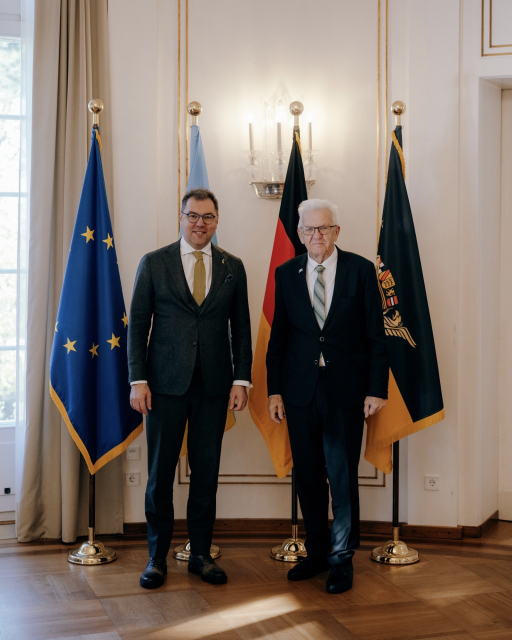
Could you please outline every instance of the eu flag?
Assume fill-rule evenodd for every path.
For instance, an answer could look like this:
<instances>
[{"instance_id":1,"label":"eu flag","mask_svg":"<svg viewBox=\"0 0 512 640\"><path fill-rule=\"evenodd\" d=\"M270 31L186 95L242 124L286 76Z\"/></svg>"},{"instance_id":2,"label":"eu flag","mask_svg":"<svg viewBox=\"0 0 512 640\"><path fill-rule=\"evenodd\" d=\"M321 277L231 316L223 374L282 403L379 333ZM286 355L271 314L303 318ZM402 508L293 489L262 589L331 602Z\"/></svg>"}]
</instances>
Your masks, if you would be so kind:
<instances>
[{"instance_id":1,"label":"eu flag","mask_svg":"<svg viewBox=\"0 0 512 640\"><path fill-rule=\"evenodd\" d=\"M122 452L142 431L141 415L130 407L127 356L127 330L128 320L125 309L104 180L101 157L101 141L97 127L93 127L90 153L72 238L70 251L65 273L56 323L50 363L50 393L68 427L70 434L82 453L92 474Z\"/></svg>"}]
</instances>

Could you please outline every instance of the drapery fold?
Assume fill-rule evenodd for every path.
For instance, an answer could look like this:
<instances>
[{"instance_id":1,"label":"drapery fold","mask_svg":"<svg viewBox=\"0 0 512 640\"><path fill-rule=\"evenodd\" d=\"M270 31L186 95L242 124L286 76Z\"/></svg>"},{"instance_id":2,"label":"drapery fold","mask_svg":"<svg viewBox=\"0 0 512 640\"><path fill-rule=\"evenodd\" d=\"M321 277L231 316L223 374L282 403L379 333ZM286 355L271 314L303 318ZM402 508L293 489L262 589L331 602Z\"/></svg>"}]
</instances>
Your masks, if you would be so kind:
<instances>
[{"instance_id":1,"label":"drapery fold","mask_svg":"<svg viewBox=\"0 0 512 640\"><path fill-rule=\"evenodd\" d=\"M73 542L77 536L87 534L88 471L49 394L49 362L61 287L86 166L92 117L87 108L89 99L100 98L106 106L101 116L105 178L112 217L115 213L112 198L112 160L110 116L107 0L45 0L34 4L33 27L33 63L29 241L26 399L26 428L24 458L17 522L18 541L23 542L41 538L61 538L65 542ZM98 533L120 533L123 527L123 491L121 459L117 457L96 474L96 521Z\"/></svg>"}]
</instances>

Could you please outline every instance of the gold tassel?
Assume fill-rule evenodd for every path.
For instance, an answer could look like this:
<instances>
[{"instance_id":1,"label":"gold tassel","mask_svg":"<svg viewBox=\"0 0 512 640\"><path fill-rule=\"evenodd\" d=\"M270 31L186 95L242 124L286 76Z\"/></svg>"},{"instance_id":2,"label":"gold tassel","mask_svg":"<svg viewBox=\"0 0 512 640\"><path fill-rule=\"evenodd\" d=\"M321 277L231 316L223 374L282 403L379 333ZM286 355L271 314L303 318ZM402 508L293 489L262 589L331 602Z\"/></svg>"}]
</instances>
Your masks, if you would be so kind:
<instances>
[{"instance_id":1,"label":"gold tassel","mask_svg":"<svg viewBox=\"0 0 512 640\"><path fill-rule=\"evenodd\" d=\"M298 132L296 130L295 134L297 143L298 143L300 153L302 154L301 142L300 137Z\"/></svg>"},{"instance_id":2,"label":"gold tassel","mask_svg":"<svg viewBox=\"0 0 512 640\"><path fill-rule=\"evenodd\" d=\"M405 161L402 149L398 141L394 131L392 131L391 134L393 143L399 155L401 163L402 168L402 172L404 180L404 182L406 177L405 168Z\"/></svg>"},{"instance_id":3,"label":"gold tassel","mask_svg":"<svg viewBox=\"0 0 512 640\"><path fill-rule=\"evenodd\" d=\"M95 128L94 131L95 131L96 139L97 139L100 151L101 154L102 150L102 144L100 135L98 129Z\"/></svg>"}]
</instances>

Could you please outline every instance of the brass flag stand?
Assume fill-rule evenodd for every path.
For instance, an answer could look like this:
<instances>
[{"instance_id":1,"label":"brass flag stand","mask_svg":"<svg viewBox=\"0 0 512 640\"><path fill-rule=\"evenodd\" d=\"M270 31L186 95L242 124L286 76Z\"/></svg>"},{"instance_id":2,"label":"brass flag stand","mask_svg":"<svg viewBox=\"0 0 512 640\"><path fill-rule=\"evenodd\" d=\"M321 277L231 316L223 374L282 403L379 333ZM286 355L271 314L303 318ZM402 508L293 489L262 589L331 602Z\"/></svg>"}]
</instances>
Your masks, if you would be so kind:
<instances>
[{"instance_id":1,"label":"brass flag stand","mask_svg":"<svg viewBox=\"0 0 512 640\"><path fill-rule=\"evenodd\" d=\"M374 548L371 554L371 559L377 562L387 564L398 565L413 564L420 560L418 552L414 549L410 549L405 542L399 540L400 527L399 522L399 441L395 441L393 445L393 539L385 543L383 546Z\"/></svg>"},{"instance_id":2,"label":"brass flag stand","mask_svg":"<svg viewBox=\"0 0 512 640\"><path fill-rule=\"evenodd\" d=\"M283 543L272 548L271 557L276 560L286 562L298 562L303 560L307 555L304 540L298 537L298 511L297 494L295 473L295 469L292 469L292 529L291 538L286 539Z\"/></svg>"},{"instance_id":3,"label":"brass flag stand","mask_svg":"<svg viewBox=\"0 0 512 640\"><path fill-rule=\"evenodd\" d=\"M89 517L88 540L80 545L80 547L69 552L68 557L68 562L75 564L86 565L94 565L105 564L114 561L117 556L116 551L111 548L105 547L100 541L96 540L94 535L95 531L95 475L90 474L89 487Z\"/></svg>"}]
</instances>

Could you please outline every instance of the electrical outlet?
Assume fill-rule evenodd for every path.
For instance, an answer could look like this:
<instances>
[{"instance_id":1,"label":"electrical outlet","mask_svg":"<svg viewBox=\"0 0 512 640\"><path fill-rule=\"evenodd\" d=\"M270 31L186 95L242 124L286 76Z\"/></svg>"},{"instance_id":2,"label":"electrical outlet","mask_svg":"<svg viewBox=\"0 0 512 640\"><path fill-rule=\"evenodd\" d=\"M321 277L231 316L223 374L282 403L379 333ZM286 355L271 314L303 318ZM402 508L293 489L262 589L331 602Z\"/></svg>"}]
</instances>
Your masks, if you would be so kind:
<instances>
[{"instance_id":1,"label":"electrical outlet","mask_svg":"<svg viewBox=\"0 0 512 640\"><path fill-rule=\"evenodd\" d=\"M136 445L134 446L129 446L126 450L126 459L134 460L138 460L140 459L141 451L141 447Z\"/></svg>"},{"instance_id":2,"label":"electrical outlet","mask_svg":"<svg viewBox=\"0 0 512 640\"><path fill-rule=\"evenodd\" d=\"M424 478L424 486L425 490L432 491L438 491L439 489L439 476L435 475L425 475Z\"/></svg>"},{"instance_id":3,"label":"electrical outlet","mask_svg":"<svg viewBox=\"0 0 512 640\"><path fill-rule=\"evenodd\" d=\"M131 486L140 485L140 472L136 471L138 472L127 472L126 475L126 485Z\"/></svg>"},{"instance_id":4,"label":"electrical outlet","mask_svg":"<svg viewBox=\"0 0 512 640\"><path fill-rule=\"evenodd\" d=\"M9 487L5 488L4 489L4 494L7 495L11 494L11 488Z\"/></svg>"}]
</instances>

